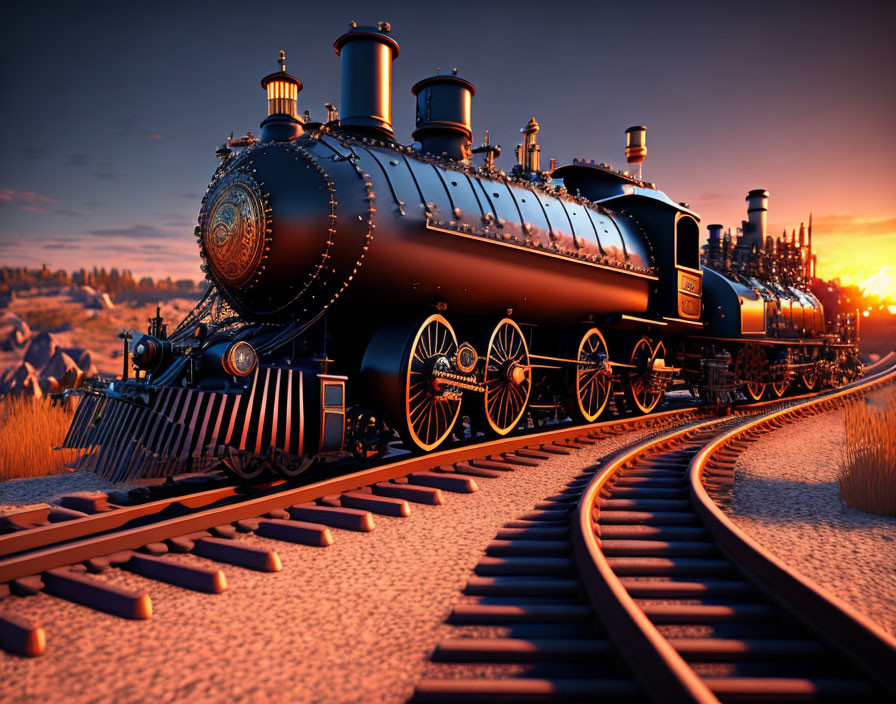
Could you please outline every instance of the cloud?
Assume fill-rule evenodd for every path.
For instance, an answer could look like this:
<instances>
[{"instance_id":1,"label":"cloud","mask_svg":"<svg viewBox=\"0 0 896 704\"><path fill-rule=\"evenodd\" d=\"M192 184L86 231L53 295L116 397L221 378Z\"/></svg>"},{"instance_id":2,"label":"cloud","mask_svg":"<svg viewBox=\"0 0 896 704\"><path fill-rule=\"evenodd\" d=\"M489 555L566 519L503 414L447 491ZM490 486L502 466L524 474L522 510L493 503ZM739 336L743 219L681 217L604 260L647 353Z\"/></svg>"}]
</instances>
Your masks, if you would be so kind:
<instances>
[{"instance_id":1,"label":"cloud","mask_svg":"<svg viewBox=\"0 0 896 704\"><path fill-rule=\"evenodd\" d=\"M0 204L9 204L22 210L34 214L43 214L48 211L44 205L55 202L55 200L49 196L32 191L18 191L8 188L2 188L0 191Z\"/></svg>"},{"instance_id":2,"label":"cloud","mask_svg":"<svg viewBox=\"0 0 896 704\"><path fill-rule=\"evenodd\" d=\"M54 199L46 195L31 191L18 191L8 188L2 188L0 191L0 202L13 202L36 203L53 203Z\"/></svg>"},{"instance_id":3,"label":"cloud","mask_svg":"<svg viewBox=\"0 0 896 704\"><path fill-rule=\"evenodd\" d=\"M99 237L120 237L136 239L157 238L165 238L167 234L157 227L152 225L137 224L129 227L86 230L87 234Z\"/></svg>"},{"instance_id":4,"label":"cloud","mask_svg":"<svg viewBox=\"0 0 896 704\"><path fill-rule=\"evenodd\" d=\"M166 134L158 132L146 132L144 137L148 140L155 141L169 141L175 139L173 136Z\"/></svg>"},{"instance_id":5,"label":"cloud","mask_svg":"<svg viewBox=\"0 0 896 704\"><path fill-rule=\"evenodd\" d=\"M891 235L896 233L896 217L863 218L854 216L850 214L830 214L813 219L813 234L836 234L845 236L860 235L866 236L873 235Z\"/></svg>"},{"instance_id":6,"label":"cloud","mask_svg":"<svg viewBox=\"0 0 896 704\"><path fill-rule=\"evenodd\" d=\"M65 160L65 164L70 167L81 168L87 165L89 159L89 155L78 153L66 154Z\"/></svg>"},{"instance_id":7,"label":"cloud","mask_svg":"<svg viewBox=\"0 0 896 704\"><path fill-rule=\"evenodd\" d=\"M696 198L694 201L706 204L711 203L715 203L727 201L731 198L731 194L729 193L718 191L706 191Z\"/></svg>"},{"instance_id":8,"label":"cloud","mask_svg":"<svg viewBox=\"0 0 896 704\"><path fill-rule=\"evenodd\" d=\"M174 194L181 198L192 200L198 200L201 198L201 194L194 192L181 192Z\"/></svg>"},{"instance_id":9,"label":"cloud","mask_svg":"<svg viewBox=\"0 0 896 704\"><path fill-rule=\"evenodd\" d=\"M68 208L56 208L52 211L55 213L72 217L82 217L93 214L91 210L84 210L84 211Z\"/></svg>"}]
</instances>

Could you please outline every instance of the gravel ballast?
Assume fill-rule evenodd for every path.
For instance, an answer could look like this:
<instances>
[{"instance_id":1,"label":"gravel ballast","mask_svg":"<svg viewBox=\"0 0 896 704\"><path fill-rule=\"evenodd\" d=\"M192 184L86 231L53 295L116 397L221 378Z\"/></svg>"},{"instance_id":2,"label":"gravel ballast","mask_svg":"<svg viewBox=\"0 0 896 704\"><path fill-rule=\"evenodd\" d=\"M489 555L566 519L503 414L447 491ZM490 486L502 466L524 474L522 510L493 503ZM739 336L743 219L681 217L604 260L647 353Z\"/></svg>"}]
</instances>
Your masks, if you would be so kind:
<instances>
[{"instance_id":1,"label":"gravel ballast","mask_svg":"<svg viewBox=\"0 0 896 704\"><path fill-rule=\"evenodd\" d=\"M838 476L845 439L844 414L840 411L808 418L764 436L753 444L739 457L735 470L733 501L728 513L737 525L782 561L861 612L890 634L896 635L896 519L861 512L846 505L840 498Z\"/></svg>"},{"instance_id":2,"label":"gravel ballast","mask_svg":"<svg viewBox=\"0 0 896 704\"><path fill-rule=\"evenodd\" d=\"M535 467L520 467L495 479L477 479L480 490L468 495L447 493L445 506L413 505L410 518L375 517L376 529L368 534L334 530L335 544L326 548L313 548L247 535L236 538L244 543L275 548L285 565L281 573L265 574L214 563L192 555L174 556L179 561L223 568L229 588L220 595L201 595L114 569L98 578L150 592L155 615L147 621L128 621L65 602L44 594L11 602L17 614L34 616L47 630L47 652L42 658L28 660L0 652L0 700L90 702L192 701L197 702L289 700L299 702L406 702L442 632L442 626L466 581L498 529L561 488L587 466L647 433L639 431L599 441L592 447L567 456L559 455Z\"/></svg>"}]
</instances>

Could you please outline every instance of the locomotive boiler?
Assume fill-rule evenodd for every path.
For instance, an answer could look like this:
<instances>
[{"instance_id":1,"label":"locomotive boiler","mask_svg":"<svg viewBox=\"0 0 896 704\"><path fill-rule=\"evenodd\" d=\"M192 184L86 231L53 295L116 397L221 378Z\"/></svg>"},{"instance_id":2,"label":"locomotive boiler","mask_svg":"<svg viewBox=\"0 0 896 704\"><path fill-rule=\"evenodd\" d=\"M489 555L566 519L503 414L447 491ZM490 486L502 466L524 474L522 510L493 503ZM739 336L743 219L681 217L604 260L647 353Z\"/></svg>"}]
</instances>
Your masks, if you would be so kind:
<instances>
[{"instance_id":1,"label":"locomotive boiler","mask_svg":"<svg viewBox=\"0 0 896 704\"><path fill-rule=\"evenodd\" d=\"M83 397L63 446L81 449L80 463L114 479L195 471L220 463L245 480L271 470L288 477L303 471L312 461L349 452L365 458L384 453L397 434L406 450L425 451L478 432L498 436L553 421L593 422L612 406L642 414L654 410L670 383L679 379L702 401L731 403L739 392L758 399L769 385L780 396L797 377L806 387L856 374L854 330L828 319L798 270L806 253L764 243L766 196L751 195L750 219L736 245L711 228L710 246L701 267L699 216L638 177L586 159L544 171L534 117L523 127L512 172L494 169L500 148L486 142L474 149L471 110L475 87L455 72L427 77L412 87L417 116L413 147L396 142L392 127L391 70L400 50L387 23L362 28L354 24L333 44L342 66L340 108L327 104L327 119L317 122L297 111L302 82L286 72L282 51L279 70L261 79L269 107L259 135L227 140L216 153L221 161L203 198L195 233L210 287L204 298L169 336L158 316L132 346L135 373ZM646 157L645 128L628 130L627 159L636 164Z\"/></svg>"}]
</instances>

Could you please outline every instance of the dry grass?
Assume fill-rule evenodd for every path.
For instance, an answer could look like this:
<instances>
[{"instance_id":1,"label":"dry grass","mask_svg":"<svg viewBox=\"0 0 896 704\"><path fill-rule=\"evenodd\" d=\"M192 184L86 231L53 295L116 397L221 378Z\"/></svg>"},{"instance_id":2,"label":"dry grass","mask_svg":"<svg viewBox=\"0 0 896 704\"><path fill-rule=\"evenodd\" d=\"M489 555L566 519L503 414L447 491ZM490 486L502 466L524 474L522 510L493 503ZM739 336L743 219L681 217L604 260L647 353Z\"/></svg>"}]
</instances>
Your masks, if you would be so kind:
<instances>
[{"instance_id":1,"label":"dry grass","mask_svg":"<svg viewBox=\"0 0 896 704\"><path fill-rule=\"evenodd\" d=\"M53 406L48 399L39 399L20 397L0 398L0 482L12 479L42 476L67 472L61 453L51 448L61 444L73 416L58 406Z\"/></svg>"},{"instance_id":2,"label":"dry grass","mask_svg":"<svg viewBox=\"0 0 896 704\"><path fill-rule=\"evenodd\" d=\"M82 310L72 310L70 305L66 308L58 307L35 306L26 308L20 311L19 316L34 330L55 333L74 329L90 322L89 316Z\"/></svg>"},{"instance_id":3,"label":"dry grass","mask_svg":"<svg viewBox=\"0 0 896 704\"><path fill-rule=\"evenodd\" d=\"M845 427L846 433L845 456L840 475L840 495L848 505L863 511L880 515L896 516L896 387L891 386L848 404L845 410Z\"/></svg>"}]
</instances>

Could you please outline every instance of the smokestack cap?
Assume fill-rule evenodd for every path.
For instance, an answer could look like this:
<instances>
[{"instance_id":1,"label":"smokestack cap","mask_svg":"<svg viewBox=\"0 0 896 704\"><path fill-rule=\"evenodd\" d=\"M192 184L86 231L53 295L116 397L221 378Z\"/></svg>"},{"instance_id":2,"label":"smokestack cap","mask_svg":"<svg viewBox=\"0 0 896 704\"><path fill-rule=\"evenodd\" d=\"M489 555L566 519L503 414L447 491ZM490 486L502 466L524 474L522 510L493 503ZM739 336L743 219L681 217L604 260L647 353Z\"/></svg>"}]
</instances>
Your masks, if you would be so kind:
<instances>
[{"instance_id":1,"label":"smokestack cap","mask_svg":"<svg viewBox=\"0 0 896 704\"><path fill-rule=\"evenodd\" d=\"M768 204L769 192L764 189L754 189L749 191L745 200L748 202L748 212L759 210L764 211L768 211Z\"/></svg>"},{"instance_id":2,"label":"smokestack cap","mask_svg":"<svg viewBox=\"0 0 896 704\"><path fill-rule=\"evenodd\" d=\"M392 58L393 60L399 56L400 50L398 43L387 34L392 30L388 22L381 22L376 26L365 26L361 27L357 26L353 22L349 31L337 38L333 45L335 53L341 56L343 47L349 42L360 39L374 39L390 47L393 54Z\"/></svg>"},{"instance_id":3,"label":"smokestack cap","mask_svg":"<svg viewBox=\"0 0 896 704\"><path fill-rule=\"evenodd\" d=\"M642 125L640 126L632 126L625 130L626 140L625 156L628 163L640 163L644 161L647 155L646 138L646 127Z\"/></svg>"},{"instance_id":4,"label":"smokestack cap","mask_svg":"<svg viewBox=\"0 0 896 704\"><path fill-rule=\"evenodd\" d=\"M475 94L475 88L472 83L453 74L446 75L438 74L421 80L411 88L412 94L417 98L416 129L412 136L416 140L436 130L440 131L455 132L467 139L472 139L471 118L471 99Z\"/></svg>"}]
</instances>

